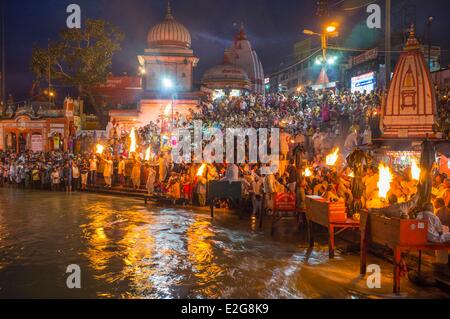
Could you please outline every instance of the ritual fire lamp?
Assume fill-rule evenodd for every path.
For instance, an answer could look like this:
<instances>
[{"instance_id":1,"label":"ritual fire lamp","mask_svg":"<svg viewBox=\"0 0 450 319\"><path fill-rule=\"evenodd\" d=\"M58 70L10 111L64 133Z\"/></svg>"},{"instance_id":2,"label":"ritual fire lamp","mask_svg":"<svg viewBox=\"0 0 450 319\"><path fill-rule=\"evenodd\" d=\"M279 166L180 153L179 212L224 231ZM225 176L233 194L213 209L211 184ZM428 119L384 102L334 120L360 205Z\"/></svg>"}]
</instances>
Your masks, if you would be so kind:
<instances>
[{"instance_id":1,"label":"ritual fire lamp","mask_svg":"<svg viewBox=\"0 0 450 319\"><path fill-rule=\"evenodd\" d=\"M207 165L206 164L202 164L198 170L196 176L199 177L203 176L205 170Z\"/></svg>"},{"instance_id":2,"label":"ritual fire lamp","mask_svg":"<svg viewBox=\"0 0 450 319\"><path fill-rule=\"evenodd\" d=\"M150 161L151 157L151 147L149 146L146 151L145 154L145 161Z\"/></svg>"},{"instance_id":3,"label":"ritual fire lamp","mask_svg":"<svg viewBox=\"0 0 450 319\"><path fill-rule=\"evenodd\" d=\"M135 153L137 148L136 135L135 128L133 127L130 134L130 140L131 140L129 152L130 154Z\"/></svg>"},{"instance_id":4,"label":"ritual fire lamp","mask_svg":"<svg viewBox=\"0 0 450 319\"><path fill-rule=\"evenodd\" d=\"M306 177L310 177L312 176L312 172L310 168L307 167L304 172L304 176Z\"/></svg>"},{"instance_id":5,"label":"ritual fire lamp","mask_svg":"<svg viewBox=\"0 0 450 319\"><path fill-rule=\"evenodd\" d=\"M411 171L411 178L414 180L419 181L420 179L421 170L417 163L418 162L414 159L412 160Z\"/></svg>"},{"instance_id":6,"label":"ritual fire lamp","mask_svg":"<svg viewBox=\"0 0 450 319\"><path fill-rule=\"evenodd\" d=\"M393 179L393 176L388 166L384 165L384 163L380 163L379 168L379 180L377 184L379 190L378 195L380 199L384 199L385 200L387 199L387 195L391 188L391 183Z\"/></svg>"},{"instance_id":7,"label":"ritual fire lamp","mask_svg":"<svg viewBox=\"0 0 450 319\"><path fill-rule=\"evenodd\" d=\"M100 144L97 144L96 147L96 154L102 155L104 152L104 146Z\"/></svg>"},{"instance_id":8,"label":"ritual fire lamp","mask_svg":"<svg viewBox=\"0 0 450 319\"><path fill-rule=\"evenodd\" d=\"M339 147L337 147L333 152L328 155L327 154L326 161L326 165L329 166L335 166L338 159L339 153Z\"/></svg>"}]
</instances>

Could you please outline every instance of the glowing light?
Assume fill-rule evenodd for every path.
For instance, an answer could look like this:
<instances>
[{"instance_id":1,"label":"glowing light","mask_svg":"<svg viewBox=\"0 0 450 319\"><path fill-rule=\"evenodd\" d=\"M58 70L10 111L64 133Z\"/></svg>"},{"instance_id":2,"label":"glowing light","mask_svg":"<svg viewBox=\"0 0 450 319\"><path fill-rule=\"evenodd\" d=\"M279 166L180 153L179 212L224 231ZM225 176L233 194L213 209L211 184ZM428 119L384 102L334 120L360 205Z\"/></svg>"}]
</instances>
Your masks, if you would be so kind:
<instances>
[{"instance_id":1,"label":"glowing light","mask_svg":"<svg viewBox=\"0 0 450 319\"><path fill-rule=\"evenodd\" d=\"M337 59L337 58L336 56L332 56L328 58L327 59L327 64L332 65L336 63Z\"/></svg>"},{"instance_id":2,"label":"glowing light","mask_svg":"<svg viewBox=\"0 0 450 319\"><path fill-rule=\"evenodd\" d=\"M196 176L200 177L203 176L205 170L207 165L206 164L202 164L200 168L198 170Z\"/></svg>"},{"instance_id":3,"label":"glowing light","mask_svg":"<svg viewBox=\"0 0 450 319\"><path fill-rule=\"evenodd\" d=\"M236 89L232 89L234 90L231 90L230 95L229 93L230 97L239 97L241 95L241 91Z\"/></svg>"},{"instance_id":4,"label":"glowing light","mask_svg":"<svg viewBox=\"0 0 450 319\"><path fill-rule=\"evenodd\" d=\"M310 177L312 176L312 172L310 168L306 168L304 172L304 176L306 177Z\"/></svg>"},{"instance_id":5,"label":"glowing light","mask_svg":"<svg viewBox=\"0 0 450 319\"><path fill-rule=\"evenodd\" d=\"M326 161L326 165L329 166L334 166L336 163L338 159L339 150L340 150L338 146L333 152L328 155L327 154Z\"/></svg>"},{"instance_id":6,"label":"glowing light","mask_svg":"<svg viewBox=\"0 0 450 319\"><path fill-rule=\"evenodd\" d=\"M219 99L225 96L225 94L223 90L215 90L213 94L213 100Z\"/></svg>"},{"instance_id":7,"label":"glowing light","mask_svg":"<svg viewBox=\"0 0 450 319\"><path fill-rule=\"evenodd\" d=\"M412 161L411 172L411 176L413 180L420 180L421 169L420 168L418 165L416 160L414 158Z\"/></svg>"},{"instance_id":8,"label":"glowing light","mask_svg":"<svg viewBox=\"0 0 450 319\"><path fill-rule=\"evenodd\" d=\"M391 184L393 177L391 173L390 168L386 166L382 163L380 163L379 168L379 180L377 184L379 192L378 193L379 198L383 198L386 199L387 195L391 188Z\"/></svg>"},{"instance_id":9,"label":"glowing light","mask_svg":"<svg viewBox=\"0 0 450 319\"><path fill-rule=\"evenodd\" d=\"M168 78L164 78L162 82L162 83L164 87L164 88L169 89L173 88L173 84L172 80Z\"/></svg>"},{"instance_id":10,"label":"glowing light","mask_svg":"<svg viewBox=\"0 0 450 319\"><path fill-rule=\"evenodd\" d=\"M146 151L145 154L145 161L150 161L151 157L151 147L149 146Z\"/></svg>"},{"instance_id":11,"label":"glowing light","mask_svg":"<svg viewBox=\"0 0 450 319\"><path fill-rule=\"evenodd\" d=\"M96 147L96 153L99 154L103 154L104 150L104 146L100 144L97 144Z\"/></svg>"},{"instance_id":12,"label":"glowing light","mask_svg":"<svg viewBox=\"0 0 450 319\"><path fill-rule=\"evenodd\" d=\"M130 142L130 148L129 152L131 153L135 153L137 148L136 137L136 135L135 128L133 127L131 132L130 135L131 144Z\"/></svg>"},{"instance_id":13,"label":"glowing light","mask_svg":"<svg viewBox=\"0 0 450 319\"><path fill-rule=\"evenodd\" d=\"M168 103L170 104L167 104L164 111L164 115L167 117L171 115L172 111L172 103Z\"/></svg>"},{"instance_id":14,"label":"glowing light","mask_svg":"<svg viewBox=\"0 0 450 319\"><path fill-rule=\"evenodd\" d=\"M329 33L332 33L336 31L336 26L333 26L331 25L326 27L326 31Z\"/></svg>"},{"instance_id":15,"label":"glowing light","mask_svg":"<svg viewBox=\"0 0 450 319\"><path fill-rule=\"evenodd\" d=\"M352 178L356 177L355 176L353 171L351 171L348 175L348 177Z\"/></svg>"}]
</instances>

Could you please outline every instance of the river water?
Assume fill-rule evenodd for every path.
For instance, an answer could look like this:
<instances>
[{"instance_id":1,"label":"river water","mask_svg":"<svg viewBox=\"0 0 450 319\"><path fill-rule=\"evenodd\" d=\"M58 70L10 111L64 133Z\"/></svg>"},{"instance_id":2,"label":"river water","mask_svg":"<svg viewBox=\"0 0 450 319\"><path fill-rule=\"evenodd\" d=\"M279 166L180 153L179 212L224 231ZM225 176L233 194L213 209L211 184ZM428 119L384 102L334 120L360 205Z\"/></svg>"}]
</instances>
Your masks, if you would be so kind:
<instances>
[{"instance_id":1,"label":"river water","mask_svg":"<svg viewBox=\"0 0 450 319\"><path fill-rule=\"evenodd\" d=\"M292 222L285 221L273 239L267 229L260 231L257 227L257 222L249 217L242 220L231 214L219 214L213 222L206 212L150 206L145 207L142 201L125 198L81 193L69 194L0 188L0 298L356 298L391 297L392 264L372 257L369 261L380 265L383 273L382 288L374 290L367 288L365 279L359 278L359 258L357 253L338 254L336 260L328 261L326 237L306 262L305 257L307 249L305 234L296 230ZM404 297L430 298L435 297L449 297L437 290L417 288L405 281L402 288ZM80 265L82 289L68 289L66 269L71 264Z\"/></svg>"}]
</instances>

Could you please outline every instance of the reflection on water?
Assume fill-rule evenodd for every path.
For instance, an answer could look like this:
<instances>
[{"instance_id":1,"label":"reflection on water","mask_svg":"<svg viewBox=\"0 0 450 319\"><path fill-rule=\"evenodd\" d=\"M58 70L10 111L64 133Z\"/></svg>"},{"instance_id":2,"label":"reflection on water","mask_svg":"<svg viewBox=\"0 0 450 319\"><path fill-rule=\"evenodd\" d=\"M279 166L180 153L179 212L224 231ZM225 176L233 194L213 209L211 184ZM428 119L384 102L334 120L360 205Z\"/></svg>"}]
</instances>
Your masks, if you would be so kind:
<instances>
[{"instance_id":1,"label":"reflection on water","mask_svg":"<svg viewBox=\"0 0 450 319\"><path fill-rule=\"evenodd\" d=\"M0 293L0 297L124 298L350 298L356 295L350 291L358 291L357 297L366 296L372 293L363 287L360 282L355 285L359 267L357 256L340 256L333 262L328 261L326 246L315 251L305 263L306 246L303 235L296 233L294 226L292 232L280 231L275 239L259 229L258 221L254 218L242 220L234 216L220 216L212 222L208 214L170 208L144 207L140 201L88 194L78 194L46 193L0 188ZM82 271L82 290L70 290L66 288L66 267L71 264L78 264ZM435 296L437 292L417 291L412 287L404 285L409 296ZM389 278L382 293L389 294L391 289ZM392 266L384 263L388 277Z\"/></svg>"}]
</instances>

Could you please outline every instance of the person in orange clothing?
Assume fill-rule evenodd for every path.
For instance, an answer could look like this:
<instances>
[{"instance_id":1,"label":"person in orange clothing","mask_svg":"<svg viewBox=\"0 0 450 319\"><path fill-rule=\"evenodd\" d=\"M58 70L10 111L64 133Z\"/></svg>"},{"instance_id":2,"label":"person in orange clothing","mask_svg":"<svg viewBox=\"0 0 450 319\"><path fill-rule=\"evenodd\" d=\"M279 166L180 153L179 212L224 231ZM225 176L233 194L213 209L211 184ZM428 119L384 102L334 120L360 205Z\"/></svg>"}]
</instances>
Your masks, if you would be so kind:
<instances>
[{"instance_id":1,"label":"person in orange clothing","mask_svg":"<svg viewBox=\"0 0 450 319\"><path fill-rule=\"evenodd\" d=\"M442 198L444 201L446 207L450 207L450 178L446 178L443 183L437 196L435 197L440 198Z\"/></svg>"}]
</instances>

